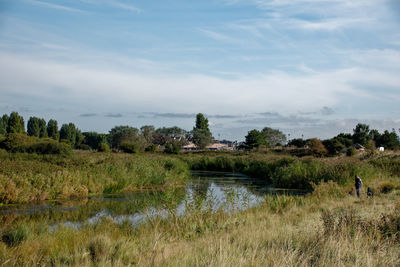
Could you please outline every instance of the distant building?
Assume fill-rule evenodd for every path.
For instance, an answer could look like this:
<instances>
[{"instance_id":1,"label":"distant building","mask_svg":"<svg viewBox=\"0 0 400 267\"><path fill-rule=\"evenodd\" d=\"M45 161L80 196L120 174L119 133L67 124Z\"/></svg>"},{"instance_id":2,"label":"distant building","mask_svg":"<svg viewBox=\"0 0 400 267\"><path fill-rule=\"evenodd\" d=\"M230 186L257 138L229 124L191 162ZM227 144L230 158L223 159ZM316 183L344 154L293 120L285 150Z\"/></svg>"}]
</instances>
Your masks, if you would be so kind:
<instances>
[{"instance_id":1,"label":"distant building","mask_svg":"<svg viewBox=\"0 0 400 267\"><path fill-rule=\"evenodd\" d=\"M382 152L385 150L384 147L379 147L378 150Z\"/></svg>"},{"instance_id":2,"label":"distant building","mask_svg":"<svg viewBox=\"0 0 400 267\"><path fill-rule=\"evenodd\" d=\"M190 151L195 150L197 150L197 147L194 143L190 142L190 143L184 146L182 146L182 150Z\"/></svg>"},{"instance_id":3,"label":"distant building","mask_svg":"<svg viewBox=\"0 0 400 267\"><path fill-rule=\"evenodd\" d=\"M224 150L228 150L229 148L228 144L215 143L208 145L206 148L206 149L214 151Z\"/></svg>"},{"instance_id":4,"label":"distant building","mask_svg":"<svg viewBox=\"0 0 400 267\"><path fill-rule=\"evenodd\" d=\"M365 147L360 144L356 143L357 144L353 144L352 147L358 150L363 150L361 151L365 150Z\"/></svg>"}]
</instances>

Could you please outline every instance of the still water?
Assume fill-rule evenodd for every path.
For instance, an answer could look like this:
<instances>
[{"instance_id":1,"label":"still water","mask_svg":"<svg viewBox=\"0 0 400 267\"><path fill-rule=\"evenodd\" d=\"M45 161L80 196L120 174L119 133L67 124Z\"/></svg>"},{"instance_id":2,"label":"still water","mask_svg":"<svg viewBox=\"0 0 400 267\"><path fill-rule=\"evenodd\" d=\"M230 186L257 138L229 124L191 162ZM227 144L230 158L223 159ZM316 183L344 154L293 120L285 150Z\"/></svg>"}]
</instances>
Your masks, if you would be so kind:
<instances>
[{"instance_id":1,"label":"still water","mask_svg":"<svg viewBox=\"0 0 400 267\"><path fill-rule=\"evenodd\" d=\"M127 222L136 225L158 217L165 218L171 214L180 216L197 209L207 209L211 211L223 210L227 212L234 212L258 205L264 201L264 194L286 194L297 193L287 190L281 190L272 188L240 173L194 171L191 178L184 187L171 189L166 191L122 193L123 194L93 196L82 200L45 202L26 205L8 205L0 208L0 223L23 220L43 220L54 229L62 225L70 227L78 228L85 224L93 224L103 219L108 219L120 224Z\"/></svg>"}]
</instances>

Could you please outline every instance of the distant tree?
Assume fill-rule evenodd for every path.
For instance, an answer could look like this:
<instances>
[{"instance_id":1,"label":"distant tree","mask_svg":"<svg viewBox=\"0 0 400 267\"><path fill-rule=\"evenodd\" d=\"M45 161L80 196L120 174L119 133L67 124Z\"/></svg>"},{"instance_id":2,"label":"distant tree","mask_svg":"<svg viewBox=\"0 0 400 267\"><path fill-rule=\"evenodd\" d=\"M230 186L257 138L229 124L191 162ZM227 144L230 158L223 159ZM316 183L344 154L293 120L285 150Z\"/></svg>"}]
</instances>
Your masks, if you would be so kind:
<instances>
[{"instance_id":1,"label":"distant tree","mask_svg":"<svg viewBox=\"0 0 400 267\"><path fill-rule=\"evenodd\" d=\"M61 126L60 133L60 141L66 141L72 146L70 147L74 147L76 142L76 128L74 124L72 123L68 123L70 124L64 124Z\"/></svg>"},{"instance_id":2,"label":"distant tree","mask_svg":"<svg viewBox=\"0 0 400 267\"><path fill-rule=\"evenodd\" d=\"M91 147L90 148L94 150L99 149L100 145L100 144L104 143L107 144L107 135L105 134L101 134L94 132L85 132L83 133L84 137L84 144L85 144Z\"/></svg>"},{"instance_id":3,"label":"distant tree","mask_svg":"<svg viewBox=\"0 0 400 267\"><path fill-rule=\"evenodd\" d=\"M353 143L353 136L349 133L341 133L334 138L337 140L345 146L346 148L351 146Z\"/></svg>"},{"instance_id":4,"label":"distant tree","mask_svg":"<svg viewBox=\"0 0 400 267\"><path fill-rule=\"evenodd\" d=\"M294 146L298 148L302 148L307 144L307 140L303 140L302 138L295 138L297 139L293 139L289 141L287 145L290 146Z\"/></svg>"},{"instance_id":5,"label":"distant tree","mask_svg":"<svg viewBox=\"0 0 400 267\"><path fill-rule=\"evenodd\" d=\"M369 136L369 140L373 140L376 144L379 143L379 138L380 140L381 135L378 130L374 129L372 129L371 131L370 129Z\"/></svg>"},{"instance_id":6,"label":"distant tree","mask_svg":"<svg viewBox=\"0 0 400 267\"><path fill-rule=\"evenodd\" d=\"M46 138L48 137L46 123L45 119L41 118L43 119L39 119L39 127L40 131L39 136L41 138Z\"/></svg>"},{"instance_id":7,"label":"distant tree","mask_svg":"<svg viewBox=\"0 0 400 267\"><path fill-rule=\"evenodd\" d=\"M24 133L25 131L24 120L22 116L21 116L16 112L12 112L10 115L8 122L7 129L7 133Z\"/></svg>"},{"instance_id":8,"label":"distant tree","mask_svg":"<svg viewBox=\"0 0 400 267\"><path fill-rule=\"evenodd\" d=\"M0 135L5 135L7 132L7 128L9 117L7 114L4 114L0 119Z\"/></svg>"},{"instance_id":9,"label":"distant tree","mask_svg":"<svg viewBox=\"0 0 400 267\"><path fill-rule=\"evenodd\" d=\"M268 127L266 127L261 131L264 133L267 143L271 146L282 145L286 143L286 135L277 129L273 129Z\"/></svg>"},{"instance_id":10,"label":"distant tree","mask_svg":"<svg viewBox=\"0 0 400 267\"><path fill-rule=\"evenodd\" d=\"M27 132L29 136L39 137L40 135L40 119L36 117L30 117L27 124Z\"/></svg>"},{"instance_id":11,"label":"distant tree","mask_svg":"<svg viewBox=\"0 0 400 267\"><path fill-rule=\"evenodd\" d=\"M56 120L50 119L47 124L47 131L48 137L53 139L55 140L59 140L59 133L58 124Z\"/></svg>"},{"instance_id":12,"label":"distant tree","mask_svg":"<svg viewBox=\"0 0 400 267\"><path fill-rule=\"evenodd\" d=\"M382 146L388 149L398 149L400 145L399 139L396 133L394 132L390 132L386 130L385 130L383 134L380 137L378 146Z\"/></svg>"},{"instance_id":13,"label":"distant tree","mask_svg":"<svg viewBox=\"0 0 400 267\"><path fill-rule=\"evenodd\" d=\"M81 148L79 147L83 144L84 138L84 136L81 131L77 128L76 129L75 144L75 148Z\"/></svg>"},{"instance_id":14,"label":"distant tree","mask_svg":"<svg viewBox=\"0 0 400 267\"><path fill-rule=\"evenodd\" d=\"M369 136L370 130L369 132L369 127L367 124L363 124L359 123L360 124L357 124L355 129L353 129L353 142L356 143L363 145L365 145L370 139L370 134Z\"/></svg>"},{"instance_id":15,"label":"distant tree","mask_svg":"<svg viewBox=\"0 0 400 267\"><path fill-rule=\"evenodd\" d=\"M322 143L325 147L330 155L336 155L338 154L346 148L338 139L334 138L330 139L328 139L323 141Z\"/></svg>"},{"instance_id":16,"label":"distant tree","mask_svg":"<svg viewBox=\"0 0 400 267\"><path fill-rule=\"evenodd\" d=\"M213 139L208 123L208 119L204 117L203 113L198 113L196 116L196 122L192 132L193 136L193 141L199 148L203 149L213 141Z\"/></svg>"},{"instance_id":17,"label":"distant tree","mask_svg":"<svg viewBox=\"0 0 400 267\"><path fill-rule=\"evenodd\" d=\"M257 148L258 147L262 145L268 146L264 132L254 129L250 131L249 131L247 135L245 137L245 145L247 149Z\"/></svg>"},{"instance_id":18,"label":"distant tree","mask_svg":"<svg viewBox=\"0 0 400 267\"><path fill-rule=\"evenodd\" d=\"M310 142L308 142L311 153L315 156L321 157L327 154L328 152L328 151L320 140L316 138L313 138L308 141Z\"/></svg>"},{"instance_id":19,"label":"distant tree","mask_svg":"<svg viewBox=\"0 0 400 267\"><path fill-rule=\"evenodd\" d=\"M122 143L137 143L139 140L139 130L136 128L128 126L116 126L110 130L108 137L112 148L115 149L119 149Z\"/></svg>"},{"instance_id":20,"label":"distant tree","mask_svg":"<svg viewBox=\"0 0 400 267\"><path fill-rule=\"evenodd\" d=\"M155 133L155 127L151 125L145 125L140 128L140 133L144 138L146 140L147 144L151 144L153 140L153 137Z\"/></svg>"}]
</instances>

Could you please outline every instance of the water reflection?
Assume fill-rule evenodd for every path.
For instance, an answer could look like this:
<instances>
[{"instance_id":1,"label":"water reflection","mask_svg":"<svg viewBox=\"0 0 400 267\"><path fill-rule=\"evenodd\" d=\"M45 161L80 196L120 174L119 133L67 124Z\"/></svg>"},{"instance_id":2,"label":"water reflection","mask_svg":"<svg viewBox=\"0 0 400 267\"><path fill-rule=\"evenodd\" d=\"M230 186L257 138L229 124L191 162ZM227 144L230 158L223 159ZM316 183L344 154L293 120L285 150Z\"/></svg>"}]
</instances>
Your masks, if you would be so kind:
<instances>
[{"instance_id":1,"label":"water reflection","mask_svg":"<svg viewBox=\"0 0 400 267\"><path fill-rule=\"evenodd\" d=\"M158 217L165 218L172 212L181 216L193 210L206 209L214 212L221 209L227 212L233 212L257 205L265 200L263 195L273 193L294 193L287 190L277 190L239 173L215 172L193 172L192 177L188 182L185 187L155 192L139 192L110 195L92 196L87 199L61 202L56 201L25 205L11 205L0 207L0 223L4 226L18 222L40 221L54 229L62 225L79 229L83 224L94 224L104 219L112 220L116 223L121 224L126 222L136 225Z\"/></svg>"}]
</instances>

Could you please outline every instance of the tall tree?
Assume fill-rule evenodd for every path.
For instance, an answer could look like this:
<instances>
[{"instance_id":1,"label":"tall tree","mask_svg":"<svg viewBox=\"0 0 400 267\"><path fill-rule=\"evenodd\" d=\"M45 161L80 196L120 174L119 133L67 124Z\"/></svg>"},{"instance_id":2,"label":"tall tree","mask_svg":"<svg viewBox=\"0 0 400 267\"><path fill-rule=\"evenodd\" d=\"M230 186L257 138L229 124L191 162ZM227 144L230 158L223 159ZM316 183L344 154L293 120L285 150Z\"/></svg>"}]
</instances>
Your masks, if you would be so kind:
<instances>
[{"instance_id":1,"label":"tall tree","mask_svg":"<svg viewBox=\"0 0 400 267\"><path fill-rule=\"evenodd\" d=\"M139 137L138 136L139 130L136 128L128 126L117 126L113 128L112 128L109 133L109 137L110 143L113 149L119 149L122 143L129 143L134 144L138 142L139 141Z\"/></svg>"},{"instance_id":2,"label":"tall tree","mask_svg":"<svg viewBox=\"0 0 400 267\"><path fill-rule=\"evenodd\" d=\"M389 149L395 149L399 148L400 145L399 138L395 132L390 132L386 130L385 130L383 134L380 136L379 141L377 145L380 146L382 146Z\"/></svg>"},{"instance_id":3,"label":"tall tree","mask_svg":"<svg viewBox=\"0 0 400 267\"><path fill-rule=\"evenodd\" d=\"M263 131L259 131L255 129L254 129L250 131L249 131L247 135L245 137L245 145L247 149L250 149L258 147L262 145L266 145L267 147L268 143L266 141L266 137Z\"/></svg>"},{"instance_id":4,"label":"tall tree","mask_svg":"<svg viewBox=\"0 0 400 267\"><path fill-rule=\"evenodd\" d=\"M64 124L61 126L60 133L60 140L65 140L73 147L75 146L76 138L76 128L74 124L72 123L68 123L70 124Z\"/></svg>"},{"instance_id":5,"label":"tall tree","mask_svg":"<svg viewBox=\"0 0 400 267\"><path fill-rule=\"evenodd\" d=\"M44 138L48 137L46 123L45 119L41 118L43 119L39 119L39 125L40 131L39 136L40 138Z\"/></svg>"},{"instance_id":6,"label":"tall tree","mask_svg":"<svg viewBox=\"0 0 400 267\"><path fill-rule=\"evenodd\" d=\"M0 133L1 135L5 135L7 132L7 128L9 117L7 114L4 114L0 119Z\"/></svg>"},{"instance_id":7,"label":"tall tree","mask_svg":"<svg viewBox=\"0 0 400 267\"><path fill-rule=\"evenodd\" d=\"M261 131L264 133L267 143L271 146L282 145L286 143L286 135L277 129L273 129L268 127L266 127Z\"/></svg>"},{"instance_id":8,"label":"tall tree","mask_svg":"<svg viewBox=\"0 0 400 267\"><path fill-rule=\"evenodd\" d=\"M23 117L21 116L16 112L12 112L10 115L8 122L7 129L7 133L23 133L25 132L25 128L24 121Z\"/></svg>"},{"instance_id":9,"label":"tall tree","mask_svg":"<svg viewBox=\"0 0 400 267\"><path fill-rule=\"evenodd\" d=\"M53 139L55 140L59 140L59 135L58 124L56 120L50 119L47 124L47 133L48 137Z\"/></svg>"},{"instance_id":10,"label":"tall tree","mask_svg":"<svg viewBox=\"0 0 400 267\"><path fill-rule=\"evenodd\" d=\"M152 143L154 134L155 132L155 127L151 125L145 125L140 128L140 132L141 134L144 138L148 144Z\"/></svg>"},{"instance_id":11,"label":"tall tree","mask_svg":"<svg viewBox=\"0 0 400 267\"><path fill-rule=\"evenodd\" d=\"M27 124L27 132L29 136L39 137L40 135L40 119L36 117L30 117Z\"/></svg>"},{"instance_id":12,"label":"tall tree","mask_svg":"<svg viewBox=\"0 0 400 267\"><path fill-rule=\"evenodd\" d=\"M196 117L196 122L192 132L193 134L193 141L199 148L203 149L213 141L213 139L208 123L208 119L204 117L203 113L198 113Z\"/></svg>"},{"instance_id":13,"label":"tall tree","mask_svg":"<svg viewBox=\"0 0 400 267\"><path fill-rule=\"evenodd\" d=\"M354 143L358 143L362 145L365 145L370 139L369 131L369 127L367 124L363 124L359 123L360 124L357 124L355 129L353 129L353 141Z\"/></svg>"}]
</instances>

